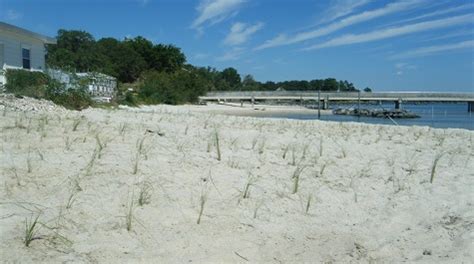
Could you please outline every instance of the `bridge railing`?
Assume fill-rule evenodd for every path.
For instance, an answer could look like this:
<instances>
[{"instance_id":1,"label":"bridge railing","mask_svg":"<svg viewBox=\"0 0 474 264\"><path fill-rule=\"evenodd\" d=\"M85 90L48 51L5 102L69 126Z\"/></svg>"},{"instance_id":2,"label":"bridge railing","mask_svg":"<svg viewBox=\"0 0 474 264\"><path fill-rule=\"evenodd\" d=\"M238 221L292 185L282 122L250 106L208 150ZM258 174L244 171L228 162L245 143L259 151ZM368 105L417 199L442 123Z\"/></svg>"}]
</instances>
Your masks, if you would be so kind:
<instances>
[{"instance_id":1,"label":"bridge railing","mask_svg":"<svg viewBox=\"0 0 474 264\"><path fill-rule=\"evenodd\" d=\"M373 92L369 93L361 91L360 96L366 98L406 98L404 99L413 98L459 98L474 99L474 93L457 93L435 92ZM205 97L219 97L223 98L228 97L299 97L318 97L318 91L233 91L231 92L227 91L225 92L208 92ZM330 97L352 97L350 98L358 97L358 92L321 92L320 94L321 98Z\"/></svg>"}]
</instances>

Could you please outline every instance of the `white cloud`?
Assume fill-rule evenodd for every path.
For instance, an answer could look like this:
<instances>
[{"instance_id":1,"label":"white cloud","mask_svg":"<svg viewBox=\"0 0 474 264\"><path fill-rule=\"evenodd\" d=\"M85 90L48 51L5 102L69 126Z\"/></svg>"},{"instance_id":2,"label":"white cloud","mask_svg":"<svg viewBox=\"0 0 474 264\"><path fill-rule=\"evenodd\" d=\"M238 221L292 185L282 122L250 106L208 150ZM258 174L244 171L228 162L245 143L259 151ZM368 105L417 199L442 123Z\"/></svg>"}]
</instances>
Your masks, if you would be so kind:
<instances>
[{"instance_id":1,"label":"white cloud","mask_svg":"<svg viewBox=\"0 0 474 264\"><path fill-rule=\"evenodd\" d=\"M6 15L6 19L9 20L13 21L14 20L18 20L22 18L23 16L23 14L11 9L9 9L8 11L7 9Z\"/></svg>"},{"instance_id":2,"label":"white cloud","mask_svg":"<svg viewBox=\"0 0 474 264\"><path fill-rule=\"evenodd\" d=\"M205 23L209 23L213 24L221 21L233 15L241 6L246 0L202 0L197 9L199 14L197 18L192 22L191 28L200 30Z\"/></svg>"},{"instance_id":3,"label":"white cloud","mask_svg":"<svg viewBox=\"0 0 474 264\"><path fill-rule=\"evenodd\" d=\"M341 20L311 31L303 32L297 34L293 36L288 36L284 34L280 34L275 38L267 41L256 49L258 50L273 47L293 44L308 40L327 35L334 32L352 25L367 21L384 16L412 8L423 2L423 0L410 0L408 1L401 1L388 4L381 8L364 12L350 16Z\"/></svg>"},{"instance_id":4,"label":"white cloud","mask_svg":"<svg viewBox=\"0 0 474 264\"><path fill-rule=\"evenodd\" d=\"M395 67L398 69L405 69L414 70L418 68L414 65L404 62L400 62L400 63L395 64Z\"/></svg>"},{"instance_id":5,"label":"white cloud","mask_svg":"<svg viewBox=\"0 0 474 264\"><path fill-rule=\"evenodd\" d=\"M444 15L461 11L465 11L474 8L474 4L467 4L459 6L458 6L439 10L429 13L414 17L398 21L392 24L399 24L407 22L429 18L431 17Z\"/></svg>"},{"instance_id":6,"label":"white cloud","mask_svg":"<svg viewBox=\"0 0 474 264\"><path fill-rule=\"evenodd\" d=\"M198 60L200 60L205 59L209 57L209 54L205 53L197 53L193 55L193 59Z\"/></svg>"},{"instance_id":7,"label":"white cloud","mask_svg":"<svg viewBox=\"0 0 474 264\"><path fill-rule=\"evenodd\" d=\"M427 56L439 53L446 52L455 51L460 50L471 49L471 51L474 51L474 40L469 40L467 41L459 42L459 43L440 45L433 46L423 47L410 51L403 52L392 56L391 59L396 59L416 57Z\"/></svg>"},{"instance_id":8,"label":"white cloud","mask_svg":"<svg viewBox=\"0 0 474 264\"><path fill-rule=\"evenodd\" d=\"M439 35L439 34L435 36L421 40L424 41L431 41L445 39L469 36L474 37L474 31L471 29L463 29L461 30L455 31L450 33Z\"/></svg>"},{"instance_id":9,"label":"white cloud","mask_svg":"<svg viewBox=\"0 0 474 264\"><path fill-rule=\"evenodd\" d=\"M321 23L332 21L338 18L348 15L352 13L358 8L367 4L373 1L374 0L333 0L331 6L324 12L325 14L323 18L320 22Z\"/></svg>"},{"instance_id":10,"label":"white cloud","mask_svg":"<svg viewBox=\"0 0 474 264\"><path fill-rule=\"evenodd\" d=\"M223 55L216 58L216 61L229 61L238 60L243 53L244 53L244 49L239 47L235 47L225 52Z\"/></svg>"},{"instance_id":11,"label":"white cloud","mask_svg":"<svg viewBox=\"0 0 474 264\"><path fill-rule=\"evenodd\" d=\"M396 74L397 75L402 75L407 71L412 70L416 70L417 68L416 66L408 63L402 62L395 64Z\"/></svg>"},{"instance_id":12,"label":"white cloud","mask_svg":"<svg viewBox=\"0 0 474 264\"><path fill-rule=\"evenodd\" d=\"M311 50L339 46L375 41L413 33L431 30L463 24L472 23L472 15L462 15L450 18L434 20L401 26L388 28L360 34L348 34L330 40L321 44L314 45L302 50Z\"/></svg>"},{"instance_id":13,"label":"white cloud","mask_svg":"<svg viewBox=\"0 0 474 264\"><path fill-rule=\"evenodd\" d=\"M258 31L262 29L264 25L262 24L264 23L259 22L253 25L250 25L243 23L238 22L233 24L228 35L227 36L224 41L224 44L232 46L239 45L244 43L247 42L250 37Z\"/></svg>"}]
</instances>

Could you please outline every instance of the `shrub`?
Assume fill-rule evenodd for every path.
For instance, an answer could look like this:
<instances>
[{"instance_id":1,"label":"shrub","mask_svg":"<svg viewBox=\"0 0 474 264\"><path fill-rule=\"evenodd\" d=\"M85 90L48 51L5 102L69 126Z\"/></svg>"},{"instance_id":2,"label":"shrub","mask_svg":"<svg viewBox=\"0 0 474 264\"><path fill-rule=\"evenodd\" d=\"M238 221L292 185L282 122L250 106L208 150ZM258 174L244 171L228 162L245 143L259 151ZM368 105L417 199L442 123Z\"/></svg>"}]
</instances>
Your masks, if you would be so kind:
<instances>
[{"instance_id":1,"label":"shrub","mask_svg":"<svg viewBox=\"0 0 474 264\"><path fill-rule=\"evenodd\" d=\"M151 71L143 75L143 80L139 88L139 96L142 101L147 104L156 104L160 103L171 104L181 104L189 102L192 103L197 101L200 95L204 94L210 84L201 76L193 71L182 70L171 73Z\"/></svg>"},{"instance_id":2,"label":"shrub","mask_svg":"<svg viewBox=\"0 0 474 264\"><path fill-rule=\"evenodd\" d=\"M131 91L126 91L124 94L124 96L122 96L118 99L118 103L121 104L132 106L136 106L139 104L139 100L136 97L135 93Z\"/></svg>"},{"instance_id":3,"label":"shrub","mask_svg":"<svg viewBox=\"0 0 474 264\"><path fill-rule=\"evenodd\" d=\"M37 98L43 98L46 96L46 92L49 81L49 77L45 74L41 72L34 72L23 70L18 70L10 69L6 71L7 84L5 85L6 91L15 94L15 95L26 96Z\"/></svg>"},{"instance_id":4,"label":"shrub","mask_svg":"<svg viewBox=\"0 0 474 264\"><path fill-rule=\"evenodd\" d=\"M89 94L83 89L65 89L58 93L51 94L48 99L59 105L61 105L68 109L77 110L81 110L91 106L93 102Z\"/></svg>"},{"instance_id":5,"label":"shrub","mask_svg":"<svg viewBox=\"0 0 474 264\"><path fill-rule=\"evenodd\" d=\"M92 105L92 99L86 90L82 87L68 89L64 85L41 72L34 72L22 70L7 70L6 74L7 82L5 86L7 92L13 93L18 96L26 96L41 99L45 99L50 100L57 104L69 109L80 110Z\"/></svg>"}]
</instances>

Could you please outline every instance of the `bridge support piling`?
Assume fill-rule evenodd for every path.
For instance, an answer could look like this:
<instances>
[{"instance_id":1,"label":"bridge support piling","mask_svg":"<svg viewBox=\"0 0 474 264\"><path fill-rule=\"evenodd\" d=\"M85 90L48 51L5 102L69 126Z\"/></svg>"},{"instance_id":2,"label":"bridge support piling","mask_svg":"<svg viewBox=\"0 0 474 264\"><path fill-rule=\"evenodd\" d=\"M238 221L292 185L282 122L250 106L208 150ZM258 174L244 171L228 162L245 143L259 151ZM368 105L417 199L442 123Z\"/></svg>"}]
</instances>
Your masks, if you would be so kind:
<instances>
[{"instance_id":1,"label":"bridge support piling","mask_svg":"<svg viewBox=\"0 0 474 264\"><path fill-rule=\"evenodd\" d=\"M397 99L399 100L395 101L395 109L400 110L402 107L402 99Z\"/></svg>"},{"instance_id":2,"label":"bridge support piling","mask_svg":"<svg viewBox=\"0 0 474 264\"><path fill-rule=\"evenodd\" d=\"M323 109L326 110L329 108L329 97L326 97L323 101Z\"/></svg>"},{"instance_id":3,"label":"bridge support piling","mask_svg":"<svg viewBox=\"0 0 474 264\"><path fill-rule=\"evenodd\" d=\"M318 119L320 119L321 113L321 102L320 95L320 91L318 91Z\"/></svg>"},{"instance_id":4,"label":"bridge support piling","mask_svg":"<svg viewBox=\"0 0 474 264\"><path fill-rule=\"evenodd\" d=\"M251 103L253 109L254 107L255 102L255 98L253 95L251 98Z\"/></svg>"},{"instance_id":5,"label":"bridge support piling","mask_svg":"<svg viewBox=\"0 0 474 264\"><path fill-rule=\"evenodd\" d=\"M358 116L360 116L360 99L361 101L360 96L360 91L358 91L358 111L357 109L358 113Z\"/></svg>"},{"instance_id":6,"label":"bridge support piling","mask_svg":"<svg viewBox=\"0 0 474 264\"><path fill-rule=\"evenodd\" d=\"M474 102L468 102L468 112L474 112Z\"/></svg>"}]
</instances>

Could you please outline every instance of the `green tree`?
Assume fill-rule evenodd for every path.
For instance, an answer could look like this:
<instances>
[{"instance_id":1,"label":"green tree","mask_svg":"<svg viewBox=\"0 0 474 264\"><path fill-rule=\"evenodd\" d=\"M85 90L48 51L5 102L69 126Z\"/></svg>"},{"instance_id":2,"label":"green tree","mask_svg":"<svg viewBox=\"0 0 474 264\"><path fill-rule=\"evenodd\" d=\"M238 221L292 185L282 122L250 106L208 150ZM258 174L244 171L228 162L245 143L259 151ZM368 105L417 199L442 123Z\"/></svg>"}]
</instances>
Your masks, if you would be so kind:
<instances>
[{"instance_id":1,"label":"green tree","mask_svg":"<svg viewBox=\"0 0 474 264\"><path fill-rule=\"evenodd\" d=\"M238 72L235 68L230 67L223 70L220 75L220 80L224 82L226 84L221 83L221 85L229 90L239 90L241 87L241 78ZM226 89L219 89L222 90L228 90Z\"/></svg>"},{"instance_id":2,"label":"green tree","mask_svg":"<svg viewBox=\"0 0 474 264\"><path fill-rule=\"evenodd\" d=\"M249 75L245 75L244 78L242 82L242 88L243 90L254 91L259 90L260 86L260 83L256 81L252 75L248 74Z\"/></svg>"},{"instance_id":3,"label":"green tree","mask_svg":"<svg viewBox=\"0 0 474 264\"><path fill-rule=\"evenodd\" d=\"M100 57L96 56L95 45L95 40L91 34L84 31L72 30L70 31L62 29L58 31L57 41L57 45L48 45L47 48L48 54L47 59L47 63L49 66L63 68L72 68L78 71L87 71L96 70L102 62Z\"/></svg>"},{"instance_id":4,"label":"green tree","mask_svg":"<svg viewBox=\"0 0 474 264\"><path fill-rule=\"evenodd\" d=\"M328 78L323 81L323 86L321 90L326 91L337 91L339 87L339 84L337 80L333 78Z\"/></svg>"},{"instance_id":5,"label":"green tree","mask_svg":"<svg viewBox=\"0 0 474 264\"><path fill-rule=\"evenodd\" d=\"M212 83L208 81L196 72L183 69L172 73L153 71L146 73L143 77L143 81L139 88L139 96L142 101L149 104L163 103L168 104L180 104L188 102L196 102L199 96L205 93L209 88Z\"/></svg>"},{"instance_id":6,"label":"green tree","mask_svg":"<svg viewBox=\"0 0 474 264\"><path fill-rule=\"evenodd\" d=\"M181 69L186 61L186 57L181 51L180 49L172 45L167 45L159 44L153 47L153 52L151 56L152 59L149 66L154 69L161 72L173 72Z\"/></svg>"},{"instance_id":7,"label":"green tree","mask_svg":"<svg viewBox=\"0 0 474 264\"><path fill-rule=\"evenodd\" d=\"M146 61L129 45L127 43L121 42L113 38L103 38L97 42L97 46L98 54L105 59L103 64L99 70L100 71L118 78L122 82L133 82L138 79L142 72L147 69Z\"/></svg>"},{"instance_id":8,"label":"green tree","mask_svg":"<svg viewBox=\"0 0 474 264\"><path fill-rule=\"evenodd\" d=\"M138 36L132 39L125 39L124 44L130 47L137 53L145 60L147 65L147 69L151 69L153 66L153 60L154 46L152 42L141 36Z\"/></svg>"}]
</instances>

